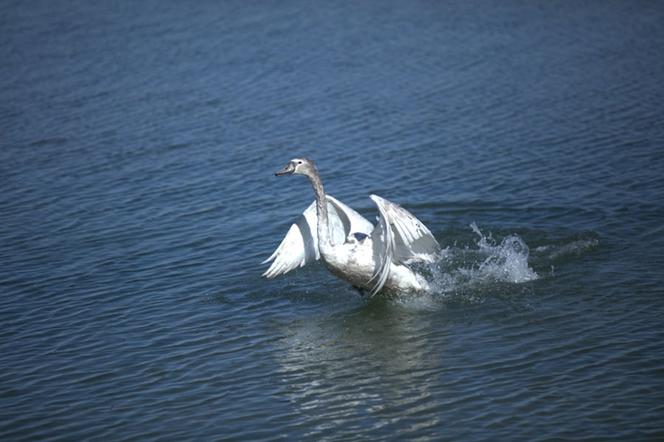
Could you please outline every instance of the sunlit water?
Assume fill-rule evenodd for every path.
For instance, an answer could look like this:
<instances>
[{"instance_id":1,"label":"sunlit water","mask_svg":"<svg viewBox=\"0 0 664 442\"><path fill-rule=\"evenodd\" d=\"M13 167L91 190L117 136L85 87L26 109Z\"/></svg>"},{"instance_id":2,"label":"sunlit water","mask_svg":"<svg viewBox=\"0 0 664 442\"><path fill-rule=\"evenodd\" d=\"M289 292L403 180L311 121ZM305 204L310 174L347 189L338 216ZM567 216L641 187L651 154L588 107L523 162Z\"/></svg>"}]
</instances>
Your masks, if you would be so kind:
<instances>
[{"instance_id":1,"label":"sunlit water","mask_svg":"<svg viewBox=\"0 0 664 442\"><path fill-rule=\"evenodd\" d=\"M664 237L664 9L658 2L297 2L4 2L0 8L0 188L0 440L129 440L416 440L663 439L664 421ZM373 221L377 211L368 195L374 193L401 204L428 225L444 249L436 264L419 268L436 289L428 295L367 299L316 264L271 281L260 278L262 261L274 250L290 225L314 198L308 183L300 177L277 178L273 175L289 158L307 155L317 160L328 191Z\"/></svg>"}]
</instances>

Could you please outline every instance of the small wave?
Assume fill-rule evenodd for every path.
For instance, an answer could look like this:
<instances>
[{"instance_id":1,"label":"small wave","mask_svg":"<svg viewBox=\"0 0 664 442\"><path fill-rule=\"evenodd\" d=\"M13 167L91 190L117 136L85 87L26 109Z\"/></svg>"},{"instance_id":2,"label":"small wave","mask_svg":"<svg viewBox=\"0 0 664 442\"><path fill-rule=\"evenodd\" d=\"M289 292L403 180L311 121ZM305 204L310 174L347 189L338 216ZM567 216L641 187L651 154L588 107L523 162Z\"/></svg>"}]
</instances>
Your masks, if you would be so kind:
<instances>
[{"instance_id":1,"label":"small wave","mask_svg":"<svg viewBox=\"0 0 664 442\"><path fill-rule=\"evenodd\" d=\"M570 243L559 246L547 245L540 246L534 249L535 252L546 255L548 259L553 260L572 255L578 255L595 248L599 245L599 240L595 238L588 239L581 239L570 242Z\"/></svg>"}]
</instances>

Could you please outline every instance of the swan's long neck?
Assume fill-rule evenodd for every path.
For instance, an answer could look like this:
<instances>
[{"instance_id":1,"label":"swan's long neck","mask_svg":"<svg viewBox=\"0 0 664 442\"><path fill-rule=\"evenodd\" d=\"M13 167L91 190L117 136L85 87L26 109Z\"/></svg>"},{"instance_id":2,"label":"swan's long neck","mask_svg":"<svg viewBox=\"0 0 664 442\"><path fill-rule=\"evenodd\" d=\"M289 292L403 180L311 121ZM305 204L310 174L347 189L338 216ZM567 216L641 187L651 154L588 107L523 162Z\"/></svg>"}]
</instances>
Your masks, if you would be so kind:
<instances>
[{"instance_id":1,"label":"swan's long neck","mask_svg":"<svg viewBox=\"0 0 664 442\"><path fill-rule=\"evenodd\" d=\"M318 220L317 224L318 244L320 252L324 254L331 246L327 204L324 188L320 177L317 171L316 172L308 176L314 190L316 199L317 215Z\"/></svg>"}]
</instances>

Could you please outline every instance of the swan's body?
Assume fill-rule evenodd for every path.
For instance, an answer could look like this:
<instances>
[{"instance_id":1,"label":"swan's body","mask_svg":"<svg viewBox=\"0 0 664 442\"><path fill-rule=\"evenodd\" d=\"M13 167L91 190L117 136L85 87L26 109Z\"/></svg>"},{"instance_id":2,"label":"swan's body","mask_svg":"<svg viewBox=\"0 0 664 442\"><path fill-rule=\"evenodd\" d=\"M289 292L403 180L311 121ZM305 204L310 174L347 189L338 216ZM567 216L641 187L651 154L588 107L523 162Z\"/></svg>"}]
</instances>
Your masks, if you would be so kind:
<instances>
[{"instance_id":1,"label":"swan's body","mask_svg":"<svg viewBox=\"0 0 664 442\"><path fill-rule=\"evenodd\" d=\"M263 276L272 278L320 258L333 274L359 288L369 291L371 296L379 292L402 292L425 291L429 288L426 280L406 265L415 261L433 262L441 247L429 230L409 212L399 206L376 195L370 196L378 207L380 216L375 227L357 212L324 192L321 180L313 161L305 159L293 159L276 175L301 174L308 177L314 189L316 199L290 228L286 236L275 251L265 262L274 261Z\"/></svg>"}]
</instances>

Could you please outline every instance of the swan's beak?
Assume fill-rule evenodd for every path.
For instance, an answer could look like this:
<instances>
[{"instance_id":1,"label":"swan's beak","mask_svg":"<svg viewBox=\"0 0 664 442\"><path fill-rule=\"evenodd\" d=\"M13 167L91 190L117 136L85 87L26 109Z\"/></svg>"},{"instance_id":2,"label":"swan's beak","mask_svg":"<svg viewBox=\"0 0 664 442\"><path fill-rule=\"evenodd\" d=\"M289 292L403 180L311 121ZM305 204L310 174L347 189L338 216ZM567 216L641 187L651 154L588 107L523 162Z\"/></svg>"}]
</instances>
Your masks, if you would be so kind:
<instances>
[{"instance_id":1,"label":"swan's beak","mask_svg":"<svg viewBox=\"0 0 664 442\"><path fill-rule=\"evenodd\" d=\"M293 173L295 169L293 165L290 163L289 162L286 166L274 174L277 176L281 176L288 175Z\"/></svg>"}]
</instances>

